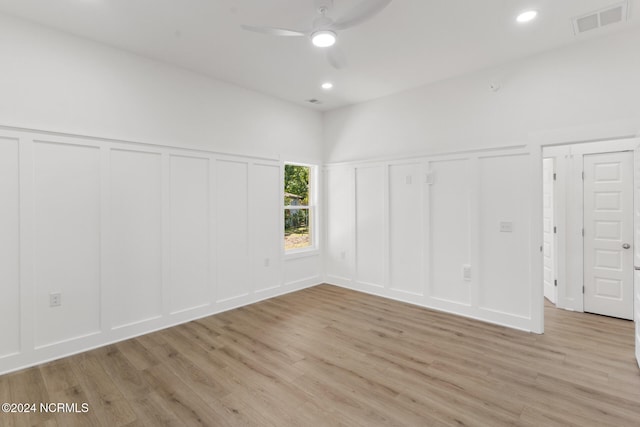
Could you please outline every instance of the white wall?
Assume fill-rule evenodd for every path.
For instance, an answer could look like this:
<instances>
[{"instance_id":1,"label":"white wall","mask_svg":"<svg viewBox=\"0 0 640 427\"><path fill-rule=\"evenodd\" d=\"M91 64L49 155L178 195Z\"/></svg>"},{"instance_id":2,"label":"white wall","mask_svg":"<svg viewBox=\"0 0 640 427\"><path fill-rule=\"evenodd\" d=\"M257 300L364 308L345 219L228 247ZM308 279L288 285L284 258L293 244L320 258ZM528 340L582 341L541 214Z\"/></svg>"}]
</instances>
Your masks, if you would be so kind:
<instances>
[{"instance_id":1,"label":"white wall","mask_svg":"<svg viewBox=\"0 0 640 427\"><path fill-rule=\"evenodd\" d=\"M327 234L326 273L328 282L526 330L542 332L542 240L541 145L633 136L640 130L640 58L637 54L640 35L639 29L554 50L512 63L326 113L324 158L327 165ZM349 212L361 206L370 209L381 201L368 198L372 192L352 181L362 167L372 161L384 171L376 179L385 181L384 215L349 214L350 226L334 226L341 212ZM385 278L375 286L362 280L366 263L360 257L372 252L384 255ZM365 244L354 233L373 220L386 233L363 251L358 246ZM368 263L371 276L378 276L379 264L372 256ZM499 232L502 221L514 224L512 233ZM463 265L470 265L471 279L466 281L462 275ZM497 80L503 88L494 93L488 86ZM432 174L435 183L426 185L427 174ZM349 205L350 190L354 201Z\"/></svg>"},{"instance_id":2,"label":"white wall","mask_svg":"<svg viewBox=\"0 0 640 427\"><path fill-rule=\"evenodd\" d=\"M328 190L326 208L327 227L326 272L328 282L366 292L526 330L539 331L540 314L532 303L542 291L535 288L542 271L536 270L539 249L532 231L541 216L535 214L535 205L540 192L534 171L540 157L538 151L523 147L509 150L500 149L429 157L419 157L406 161L389 161L328 166L325 172L325 184ZM512 232L500 231L503 221L512 224ZM469 266L471 273L468 279L464 277L464 266Z\"/></svg>"},{"instance_id":3,"label":"white wall","mask_svg":"<svg viewBox=\"0 0 640 427\"><path fill-rule=\"evenodd\" d=\"M15 19L0 15L0 170L0 289L0 373L91 348L322 282L320 250L293 257L284 255L282 229L282 161L321 164L322 118L319 113L175 67ZM62 293L62 306L49 307L49 294Z\"/></svg>"},{"instance_id":4,"label":"white wall","mask_svg":"<svg viewBox=\"0 0 640 427\"><path fill-rule=\"evenodd\" d=\"M4 15L0 15L0 56L3 60L0 69L0 125L177 146L191 146L227 153L272 157L281 156L283 160L319 163L321 159L322 121L320 113L160 62L148 59L97 43L52 30Z\"/></svg>"},{"instance_id":5,"label":"white wall","mask_svg":"<svg viewBox=\"0 0 640 427\"><path fill-rule=\"evenodd\" d=\"M576 130L605 124L615 131L613 135L602 135L608 137L635 135L640 128L640 56L636 53L640 42L640 29L566 47L498 67L411 90L369 102L332 111L325 114L325 162L329 163L377 158L395 158L415 154L424 154L526 143L534 136L538 137L560 129ZM502 89L494 93L489 88L489 82L495 80L502 82ZM584 138L595 137L586 132Z\"/></svg>"}]
</instances>

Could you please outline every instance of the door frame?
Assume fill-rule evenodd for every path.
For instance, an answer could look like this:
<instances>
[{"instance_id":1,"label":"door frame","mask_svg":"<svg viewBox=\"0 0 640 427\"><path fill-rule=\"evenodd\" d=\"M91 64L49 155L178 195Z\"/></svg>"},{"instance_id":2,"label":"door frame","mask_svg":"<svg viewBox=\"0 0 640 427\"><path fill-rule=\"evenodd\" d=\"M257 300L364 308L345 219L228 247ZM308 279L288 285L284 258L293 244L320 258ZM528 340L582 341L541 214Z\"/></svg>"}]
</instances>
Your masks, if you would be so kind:
<instances>
[{"instance_id":1,"label":"door frame","mask_svg":"<svg viewBox=\"0 0 640 427\"><path fill-rule=\"evenodd\" d=\"M583 155L588 154L598 154L625 151L634 151L634 164L639 161L640 138L624 138L590 142L579 142L550 145L542 145L542 158L555 157L555 166L557 175L555 199L557 232L555 249L557 262L556 269L558 282L556 307L573 311L584 312L584 305L582 286L584 279L584 260L583 256L584 240L582 235L584 206L582 173L583 169ZM637 295L640 288L640 274L634 274L634 285ZM640 200L634 197L634 209L637 210L640 204ZM580 221L568 221L567 218L580 218ZM634 171L634 182L640 179ZM634 228L640 226L634 217ZM636 315L640 317L640 312L635 310ZM636 259L635 263L640 263L640 259ZM638 305L634 300L634 307ZM542 161L539 168L542 170ZM640 235L635 237L640 240ZM541 283L541 289L545 284Z\"/></svg>"},{"instance_id":2,"label":"door frame","mask_svg":"<svg viewBox=\"0 0 640 427\"><path fill-rule=\"evenodd\" d=\"M556 211L555 200L557 199L556 190L556 181L557 177L556 170L556 159L553 157L543 157L543 233L547 234L544 230L546 217L544 212L548 209L544 205L546 196L544 182L545 179L549 178L550 193L551 199L550 204L551 216L550 221L551 247L549 251L551 260L551 290L547 292L546 283L546 279L543 277L543 282L545 285L545 298L549 300L552 304L557 304L557 256L556 252L557 244L557 235L555 229L557 228L556 221ZM550 161L551 170L546 172L549 176L545 176L545 161ZM543 248L543 276L545 271L546 254ZM543 236L543 245L545 245L545 241Z\"/></svg>"}]
</instances>

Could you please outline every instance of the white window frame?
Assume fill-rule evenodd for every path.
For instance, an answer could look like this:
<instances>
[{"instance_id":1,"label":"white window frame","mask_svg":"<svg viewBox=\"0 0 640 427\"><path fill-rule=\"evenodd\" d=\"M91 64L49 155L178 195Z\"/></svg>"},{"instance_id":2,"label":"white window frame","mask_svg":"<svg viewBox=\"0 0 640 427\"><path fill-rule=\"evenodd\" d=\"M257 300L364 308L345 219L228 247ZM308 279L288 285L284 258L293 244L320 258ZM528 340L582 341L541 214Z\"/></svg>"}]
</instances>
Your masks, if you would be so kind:
<instances>
[{"instance_id":1,"label":"white window frame","mask_svg":"<svg viewBox=\"0 0 640 427\"><path fill-rule=\"evenodd\" d=\"M289 161L285 161L282 166L281 181L281 199L283 208L281 216L282 222L281 231L282 229L282 250L286 256L304 255L317 252L319 247L318 244L318 224L317 211L318 189L318 167L317 165L300 162ZM285 166L288 165L301 166L309 168L309 201L307 206L288 206L284 205L284 190ZM293 209L308 209L310 217L309 224L310 229L309 233L311 242L310 246L302 248L288 249L285 248L284 230L285 229L284 218L284 211Z\"/></svg>"}]
</instances>

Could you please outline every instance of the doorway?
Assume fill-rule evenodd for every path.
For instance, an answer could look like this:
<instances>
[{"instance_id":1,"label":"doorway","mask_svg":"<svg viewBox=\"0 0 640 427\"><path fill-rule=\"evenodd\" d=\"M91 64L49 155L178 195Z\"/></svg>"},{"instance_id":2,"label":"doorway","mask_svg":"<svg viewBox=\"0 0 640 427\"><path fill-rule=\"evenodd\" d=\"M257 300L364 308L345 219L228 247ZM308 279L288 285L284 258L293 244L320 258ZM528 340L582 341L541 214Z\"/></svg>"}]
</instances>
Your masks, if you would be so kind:
<instances>
[{"instance_id":1,"label":"doorway","mask_svg":"<svg viewBox=\"0 0 640 427\"><path fill-rule=\"evenodd\" d=\"M638 144L638 139L585 143L547 147L543 149L543 251L544 296L557 307L574 311L587 312L633 320L634 312L634 150Z\"/></svg>"}]
</instances>

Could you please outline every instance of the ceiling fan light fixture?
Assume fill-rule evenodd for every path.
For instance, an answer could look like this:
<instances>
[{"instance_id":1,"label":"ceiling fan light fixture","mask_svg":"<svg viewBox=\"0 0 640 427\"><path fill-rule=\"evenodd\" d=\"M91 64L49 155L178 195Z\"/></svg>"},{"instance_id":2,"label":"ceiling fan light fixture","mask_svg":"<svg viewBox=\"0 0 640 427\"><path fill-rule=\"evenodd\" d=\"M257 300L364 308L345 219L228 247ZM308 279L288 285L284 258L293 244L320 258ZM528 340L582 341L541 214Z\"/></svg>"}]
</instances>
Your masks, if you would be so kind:
<instances>
[{"instance_id":1,"label":"ceiling fan light fixture","mask_svg":"<svg viewBox=\"0 0 640 427\"><path fill-rule=\"evenodd\" d=\"M322 30L314 32L311 36L311 38L313 45L323 48L332 46L336 43L337 37L335 32L328 30Z\"/></svg>"},{"instance_id":2,"label":"ceiling fan light fixture","mask_svg":"<svg viewBox=\"0 0 640 427\"><path fill-rule=\"evenodd\" d=\"M536 10L529 10L523 12L518 15L516 19L518 23L524 23L529 22L536 18L538 13Z\"/></svg>"}]
</instances>

